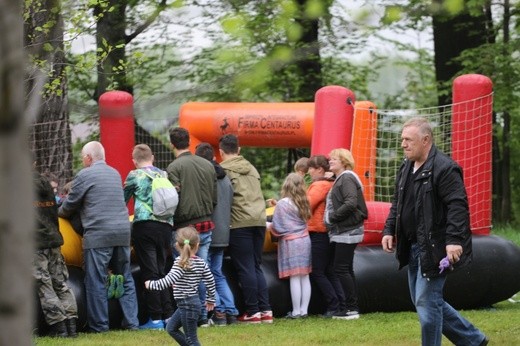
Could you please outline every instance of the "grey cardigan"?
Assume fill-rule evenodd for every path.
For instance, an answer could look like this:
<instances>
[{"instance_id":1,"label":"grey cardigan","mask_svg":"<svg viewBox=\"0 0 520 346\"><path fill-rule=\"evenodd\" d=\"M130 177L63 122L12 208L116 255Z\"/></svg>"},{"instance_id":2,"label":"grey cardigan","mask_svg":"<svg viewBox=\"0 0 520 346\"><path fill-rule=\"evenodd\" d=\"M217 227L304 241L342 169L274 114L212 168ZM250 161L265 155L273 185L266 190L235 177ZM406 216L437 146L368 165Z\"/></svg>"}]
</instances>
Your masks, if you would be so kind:
<instances>
[{"instance_id":1,"label":"grey cardigan","mask_svg":"<svg viewBox=\"0 0 520 346\"><path fill-rule=\"evenodd\" d=\"M227 247L229 244L230 228L231 208L233 200L233 188L230 180L227 176L222 168L218 164L214 163L215 166L218 165L215 169L217 174L217 197L218 201L215 207L212 215L212 219L215 225L212 236L211 247Z\"/></svg>"},{"instance_id":2,"label":"grey cardigan","mask_svg":"<svg viewBox=\"0 0 520 346\"><path fill-rule=\"evenodd\" d=\"M66 198L59 209L59 216L66 218L72 215L74 211L79 211L82 223L84 227L83 244L83 249L120 246L130 246L130 224L128 212L125 203L121 177L115 169L107 165L104 160L94 162L90 167L82 169L74 179L70 194Z\"/></svg>"}]
</instances>

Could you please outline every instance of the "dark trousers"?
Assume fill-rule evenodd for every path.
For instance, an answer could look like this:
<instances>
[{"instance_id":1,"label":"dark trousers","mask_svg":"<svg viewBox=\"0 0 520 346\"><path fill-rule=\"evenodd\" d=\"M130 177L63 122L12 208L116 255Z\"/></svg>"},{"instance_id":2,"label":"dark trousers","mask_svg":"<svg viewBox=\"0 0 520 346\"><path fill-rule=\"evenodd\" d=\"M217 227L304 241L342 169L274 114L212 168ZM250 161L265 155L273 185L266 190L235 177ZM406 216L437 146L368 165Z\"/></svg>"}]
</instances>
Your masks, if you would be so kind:
<instances>
[{"instance_id":1,"label":"dark trousers","mask_svg":"<svg viewBox=\"0 0 520 346\"><path fill-rule=\"evenodd\" d=\"M147 280L155 280L163 278L169 270L166 266L166 261L170 247L173 227L166 223L155 221L143 221L134 223L132 229L132 236L136 258L140 268L142 281L140 284ZM169 318L173 313L172 294L170 288L160 291L144 290L144 297L149 316L153 320L159 320Z\"/></svg>"},{"instance_id":2,"label":"dark trousers","mask_svg":"<svg viewBox=\"0 0 520 346\"><path fill-rule=\"evenodd\" d=\"M334 270L340 281L345 295L345 301L347 310L355 311L359 311L355 279L353 268L354 251L357 245L358 244L332 243L334 246Z\"/></svg>"},{"instance_id":3,"label":"dark trousers","mask_svg":"<svg viewBox=\"0 0 520 346\"><path fill-rule=\"evenodd\" d=\"M345 295L341 284L337 276L334 271L333 263L334 247L329 241L329 237L327 233L309 232L311 243L312 265L312 271L310 275L311 280L315 283L321 292L327 306L327 311L345 310Z\"/></svg>"},{"instance_id":4,"label":"dark trousers","mask_svg":"<svg viewBox=\"0 0 520 346\"><path fill-rule=\"evenodd\" d=\"M271 310L269 303L267 284L261 266L264 239L265 235L265 227L247 227L243 228L238 228L230 230L229 252L234 266L237 272L238 278L244 298L247 312L250 315L263 311Z\"/></svg>"}]
</instances>

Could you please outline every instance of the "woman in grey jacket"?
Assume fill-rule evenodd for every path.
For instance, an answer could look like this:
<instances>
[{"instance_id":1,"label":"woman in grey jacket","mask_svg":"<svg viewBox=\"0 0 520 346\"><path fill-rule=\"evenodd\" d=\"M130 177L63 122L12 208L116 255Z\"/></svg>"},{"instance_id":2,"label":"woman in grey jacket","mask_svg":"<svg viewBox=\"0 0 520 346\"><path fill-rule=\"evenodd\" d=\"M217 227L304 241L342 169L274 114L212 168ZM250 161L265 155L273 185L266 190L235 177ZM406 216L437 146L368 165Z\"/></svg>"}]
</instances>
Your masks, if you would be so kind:
<instances>
[{"instance_id":1,"label":"woman in grey jacket","mask_svg":"<svg viewBox=\"0 0 520 346\"><path fill-rule=\"evenodd\" d=\"M324 219L334 251L333 256L333 263L335 272L339 279L343 288L346 300L346 310L338 311L332 316L336 319L359 319L359 312L353 264L354 251L358 243L363 240L364 220L369 216L363 195L361 180L353 171L354 161L351 152L346 149L340 148L331 151L329 155L330 159L330 169L337 177L327 197L325 214Z\"/></svg>"}]
</instances>

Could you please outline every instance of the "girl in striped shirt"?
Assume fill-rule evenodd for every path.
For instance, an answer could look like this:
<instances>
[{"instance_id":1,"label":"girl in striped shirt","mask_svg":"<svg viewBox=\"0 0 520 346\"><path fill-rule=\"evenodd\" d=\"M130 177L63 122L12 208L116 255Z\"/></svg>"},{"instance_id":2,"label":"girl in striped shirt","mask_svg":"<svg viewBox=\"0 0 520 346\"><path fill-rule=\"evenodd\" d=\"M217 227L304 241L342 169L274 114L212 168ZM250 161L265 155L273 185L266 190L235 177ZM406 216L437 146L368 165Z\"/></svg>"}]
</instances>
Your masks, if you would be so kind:
<instances>
[{"instance_id":1,"label":"girl in striped shirt","mask_svg":"<svg viewBox=\"0 0 520 346\"><path fill-rule=\"evenodd\" d=\"M199 284L202 280L206 287L206 309L212 312L215 302L215 284L214 279L208 266L203 259L195 255L199 246L199 237L197 231L191 226L181 228L176 231L176 248L180 254L175 260L170 272L163 278L158 280L149 280L145 282L145 288L152 290L162 290L173 285L173 294L178 308L167 323L166 328L167 332L181 345L200 345L197 335L197 323L201 310L201 305L198 292ZM182 326L183 331L179 330Z\"/></svg>"}]
</instances>

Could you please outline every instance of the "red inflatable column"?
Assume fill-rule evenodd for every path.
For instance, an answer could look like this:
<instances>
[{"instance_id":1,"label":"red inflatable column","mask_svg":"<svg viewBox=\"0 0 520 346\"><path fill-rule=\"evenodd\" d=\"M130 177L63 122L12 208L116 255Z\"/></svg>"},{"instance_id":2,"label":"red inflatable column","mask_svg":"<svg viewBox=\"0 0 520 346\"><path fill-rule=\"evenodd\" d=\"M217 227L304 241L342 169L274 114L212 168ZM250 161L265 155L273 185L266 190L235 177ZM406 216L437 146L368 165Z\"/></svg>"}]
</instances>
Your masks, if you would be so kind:
<instances>
[{"instance_id":1,"label":"red inflatable column","mask_svg":"<svg viewBox=\"0 0 520 346\"><path fill-rule=\"evenodd\" d=\"M120 174L123 181L131 170L135 168L132 161L132 151L135 144L135 135L133 105L133 98L131 94L121 91L110 91L101 95L99 102L100 126L100 140L105 149L106 159L107 164L115 168ZM129 205L130 213L133 214L133 207Z\"/></svg>"},{"instance_id":2,"label":"red inflatable column","mask_svg":"<svg viewBox=\"0 0 520 346\"><path fill-rule=\"evenodd\" d=\"M350 149L351 145L354 111L355 96L353 92L341 86L326 86L317 91L315 97L315 107L314 124L312 136L311 155L328 155L332 149L339 148L343 148Z\"/></svg>"},{"instance_id":3,"label":"red inflatable column","mask_svg":"<svg viewBox=\"0 0 520 346\"><path fill-rule=\"evenodd\" d=\"M464 171L464 180L468 195L468 200L470 207L471 226L474 234L482 234L486 235L490 233L492 204L492 87L492 81L486 76L474 74L460 76L455 79L453 85L452 143L452 158L460 164Z\"/></svg>"}]
</instances>

